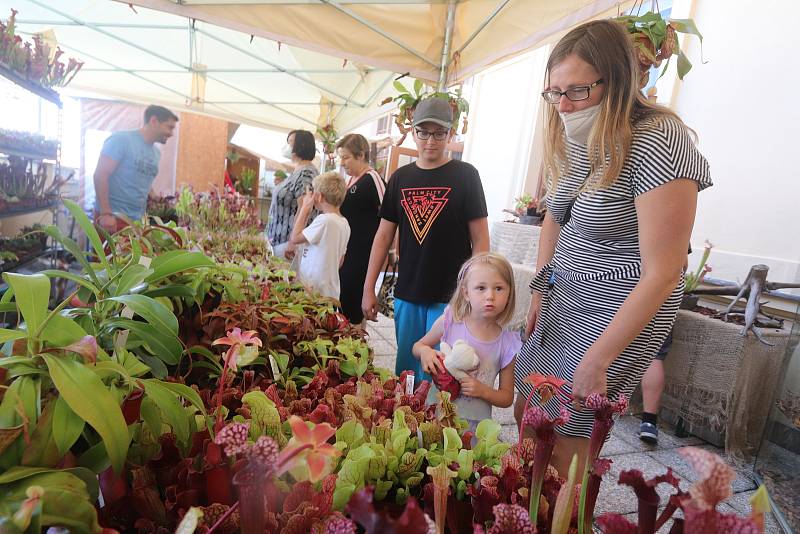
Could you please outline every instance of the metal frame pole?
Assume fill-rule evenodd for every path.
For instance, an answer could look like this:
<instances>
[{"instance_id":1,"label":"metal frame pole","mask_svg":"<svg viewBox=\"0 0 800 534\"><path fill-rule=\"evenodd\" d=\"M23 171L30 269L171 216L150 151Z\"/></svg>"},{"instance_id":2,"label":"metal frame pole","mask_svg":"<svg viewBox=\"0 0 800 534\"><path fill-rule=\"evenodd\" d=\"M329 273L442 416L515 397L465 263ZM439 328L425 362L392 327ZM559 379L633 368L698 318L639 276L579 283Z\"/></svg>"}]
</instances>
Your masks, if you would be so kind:
<instances>
[{"instance_id":1,"label":"metal frame pole","mask_svg":"<svg viewBox=\"0 0 800 534\"><path fill-rule=\"evenodd\" d=\"M437 91L444 92L446 88L448 69L450 62L450 52L452 41L452 36L455 18L456 0L448 0L447 13L445 32L440 65L438 66L439 70L439 78L437 86Z\"/></svg>"},{"instance_id":2,"label":"metal frame pole","mask_svg":"<svg viewBox=\"0 0 800 534\"><path fill-rule=\"evenodd\" d=\"M332 0L319 0L319 1L332 7L367 27L371 30L385 38L426 63L435 68L441 67L426 57L424 54L407 45L392 35L372 23L348 8L345 7Z\"/></svg>"}]
</instances>

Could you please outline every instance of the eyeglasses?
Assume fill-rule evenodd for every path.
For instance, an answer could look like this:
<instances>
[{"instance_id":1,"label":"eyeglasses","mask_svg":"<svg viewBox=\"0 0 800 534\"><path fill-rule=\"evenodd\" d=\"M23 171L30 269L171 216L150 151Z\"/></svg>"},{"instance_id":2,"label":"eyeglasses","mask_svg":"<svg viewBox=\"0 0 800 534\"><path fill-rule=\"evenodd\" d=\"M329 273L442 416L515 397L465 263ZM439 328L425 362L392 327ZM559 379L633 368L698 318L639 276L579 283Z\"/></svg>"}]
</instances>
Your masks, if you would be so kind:
<instances>
[{"instance_id":1,"label":"eyeglasses","mask_svg":"<svg viewBox=\"0 0 800 534\"><path fill-rule=\"evenodd\" d=\"M552 90L548 90L541 93L542 97L549 103L554 105L559 103L562 96L566 96L571 101L580 101L588 99L590 95L590 90L598 85L604 83L602 78L589 85L579 86L570 88L565 91Z\"/></svg>"},{"instance_id":2,"label":"eyeglasses","mask_svg":"<svg viewBox=\"0 0 800 534\"><path fill-rule=\"evenodd\" d=\"M417 128L415 128L416 136L421 140L428 140L431 136L437 141L442 141L446 139L449 133L449 130L438 130L434 132Z\"/></svg>"}]
</instances>

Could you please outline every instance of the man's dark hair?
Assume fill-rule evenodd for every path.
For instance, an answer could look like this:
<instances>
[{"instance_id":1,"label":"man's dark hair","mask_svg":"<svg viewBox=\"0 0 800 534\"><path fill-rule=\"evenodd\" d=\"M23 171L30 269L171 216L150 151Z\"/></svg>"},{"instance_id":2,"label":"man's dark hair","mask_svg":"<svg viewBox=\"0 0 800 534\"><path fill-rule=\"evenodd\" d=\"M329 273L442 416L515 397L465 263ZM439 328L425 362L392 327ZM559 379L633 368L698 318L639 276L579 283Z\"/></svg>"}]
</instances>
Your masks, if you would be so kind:
<instances>
[{"instance_id":1,"label":"man's dark hair","mask_svg":"<svg viewBox=\"0 0 800 534\"><path fill-rule=\"evenodd\" d=\"M294 134L294 143L292 148L292 152L297 155L300 159L310 161L314 159L316 152L316 148L314 136L311 132L304 130L294 130L288 134L287 139Z\"/></svg>"},{"instance_id":2,"label":"man's dark hair","mask_svg":"<svg viewBox=\"0 0 800 534\"><path fill-rule=\"evenodd\" d=\"M179 117L165 107L156 105L150 105L145 109L144 116L144 122L147 124L152 117L156 117L159 122L165 122L169 120L179 121Z\"/></svg>"}]
</instances>

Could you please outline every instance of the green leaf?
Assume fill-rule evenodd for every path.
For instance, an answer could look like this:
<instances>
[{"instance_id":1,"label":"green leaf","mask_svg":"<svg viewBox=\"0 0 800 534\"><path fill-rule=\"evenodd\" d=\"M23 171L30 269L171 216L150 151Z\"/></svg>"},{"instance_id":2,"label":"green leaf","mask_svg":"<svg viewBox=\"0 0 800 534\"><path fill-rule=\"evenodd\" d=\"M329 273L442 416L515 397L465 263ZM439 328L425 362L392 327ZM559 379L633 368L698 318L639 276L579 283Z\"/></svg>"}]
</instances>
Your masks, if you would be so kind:
<instances>
[{"instance_id":1,"label":"green leaf","mask_svg":"<svg viewBox=\"0 0 800 534\"><path fill-rule=\"evenodd\" d=\"M73 411L96 430L102 439L115 473L121 473L125 462L129 441L129 436L126 424L117 401L95 373L86 366L70 359L44 354L42 355L47 365L52 379L61 396Z\"/></svg>"},{"instance_id":2,"label":"green leaf","mask_svg":"<svg viewBox=\"0 0 800 534\"><path fill-rule=\"evenodd\" d=\"M16 480L3 484L0 490L4 501L21 503L26 497L25 492L31 486L41 486L44 491L41 501L42 506L40 520L42 526L57 526L65 528L74 533L95 533L101 530L97 520L97 515L93 502L97 494L97 482L92 482L92 475L84 469L55 470L34 468L30 471L21 471L27 468L14 468L10 471ZM91 489L86 483L92 483Z\"/></svg>"},{"instance_id":3,"label":"green leaf","mask_svg":"<svg viewBox=\"0 0 800 534\"><path fill-rule=\"evenodd\" d=\"M142 317L150 324L161 332L168 335L171 334L177 337L178 333L178 321L174 314L162 304L152 298L138 294L132 294L130 295L121 295L107 299L113 301L122 303L129 307L136 314Z\"/></svg>"},{"instance_id":4,"label":"green leaf","mask_svg":"<svg viewBox=\"0 0 800 534\"><path fill-rule=\"evenodd\" d=\"M184 285L170 285L146 291L142 294L153 298L162 297L169 297L192 298L196 297L196 292L189 287Z\"/></svg>"},{"instance_id":5,"label":"green leaf","mask_svg":"<svg viewBox=\"0 0 800 534\"><path fill-rule=\"evenodd\" d=\"M65 455L80 436L83 430L85 423L69 406L60 396L55 399L55 407L53 425L53 436L60 455Z\"/></svg>"},{"instance_id":6,"label":"green leaf","mask_svg":"<svg viewBox=\"0 0 800 534\"><path fill-rule=\"evenodd\" d=\"M117 319L106 322L105 326L114 329L127 329L147 345L151 353L167 364L174 365L179 362L183 349L177 337L172 335L166 335L161 333L148 323L126 319ZM133 336L129 336L128 341L130 344L133 340Z\"/></svg>"},{"instance_id":7,"label":"green leaf","mask_svg":"<svg viewBox=\"0 0 800 534\"><path fill-rule=\"evenodd\" d=\"M107 260L101 239L95 228L81 207L73 201L65 198L63 202L81 228L84 230L103 268L110 274L112 270L111 266Z\"/></svg>"},{"instance_id":8,"label":"green leaf","mask_svg":"<svg viewBox=\"0 0 800 534\"><path fill-rule=\"evenodd\" d=\"M59 453L53 434L54 412L55 403L54 400L47 403L42 411L40 416L30 435L30 443L26 444L22 458L21 465L38 466L56 466L63 455Z\"/></svg>"},{"instance_id":9,"label":"green leaf","mask_svg":"<svg viewBox=\"0 0 800 534\"><path fill-rule=\"evenodd\" d=\"M94 294L98 294L100 291L98 287L85 277L68 271L56 270L49 270L40 271L40 274L44 274L50 278L63 278L72 281L81 286L86 288Z\"/></svg>"},{"instance_id":10,"label":"green leaf","mask_svg":"<svg viewBox=\"0 0 800 534\"><path fill-rule=\"evenodd\" d=\"M123 273L121 274L114 293L116 295L126 295L130 290L144 281L147 276L151 275L153 271L143 265L136 263L134 263L125 268Z\"/></svg>"},{"instance_id":11,"label":"green leaf","mask_svg":"<svg viewBox=\"0 0 800 534\"><path fill-rule=\"evenodd\" d=\"M84 271L93 282L95 286L99 287L100 282L95 271L86 258L85 254L73 239L63 235L58 227L54 226L47 226L44 231L55 240L61 243L67 251L71 253L81 265Z\"/></svg>"},{"instance_id":12,"label":"green leaf","mask_svg":"<svg viewBox=\"0 0 800 534\"><path fill-rule=\"evenodd\" d=\"M98 474L107 469L110 465L110 461L103 442L99 442L88 449L78 458L77 463L80 467L88 469L94 473Z\"/></svg>"},{"instance_id":13,"label":"green leaf","mask_svg":"<svg viewBox=\"0 0 800 534\"><path fill-rule=\"evenodd\" d=\"M42 274L27 275L15 273L3 273L3 279L14 289L15 301L26 323L27 330L32 334L37 332L47 317L50 292L50 280Z\"/></svg>"},{"instance_id":14,"label":"green leaf","mask_svg":"<svg viewBox=\"0 0 800 534\"><path fill-rule=\"evenodd\" d=\"M682 80L687 73L692 69L692 65L688 58L682 50L678 55L677 65L677 69L678 77Z\"/></svg>"},{"instance_id":15,"label":"green leaf","mask_svg":"<svg viewBox=\"0 0 800 534\"><path fill-rule=\"evenodd\" d=\"M140 414L143 420L148 426L153 434L158 437L162 434L162 421L160 412L154 401L147 397L144 397L140 407Z\"/></svg>"},{"instance_id":16,"label":"green leaf","mask_svg":"<svg viewBox=\"0 0 800 534\"><path fill-rule=\"evenodd\" d=\"M70 318L60 314L57 314L52 316L43 329L41 337L51 345L57 347L62 347L78 341L88 334L79 324Z\"/></svg>"},{"instance_id":17,"label":"green leaf","mask_svg":"<svg viewBox=\"0 0 800 534\"><path fill-rule=\"evenodd\" d=\"M393 83L393 87L399 92L402 94L405 93L409 93L409 92L402 83L401 83L397 80L396 79Z\"/></svg>"},{"instance_id":18,"label":"green leaf","mask_svg":"<svg viewBox=\"0 0 800 534\"><path fill-rule=\"evenodd\" d=\"M200 252L188 252L184 250L173 250L165 253L155 258L150 267L154 272L144 280L151 284L177 273L190 269L202 267L215 267L215 262Z\"/></svg>"},{"instance_id":19,"label":"green leaf","mask_svg":"<svg viewBox=\"0 0 800 534\"><path fill-rule=\"evenodd\" d=\"M160 385L170 390L174 393L184 398L197 408L203 415L206 415L205 407L203 402L197 391L186 385L174 382L159 382Z\"/></svg>"},{"instance_id":20,"label":"green leaf","mask_svg":"<svg viewBox=\"0 0 800 534\"><path fill-rule=\"evenodd\" d=\"M188 442L190 430L189 425L188 416L182 405L174 393L159 381L149 380L145 380L144 385L147 396L152 399L159 408L166 420L172 428L179 442L184 444Z\"/></svg>"},{"instance_id":21,"label":"green leaf","mask_svg":"<svg viewBox=\"0 0 800 534\"><path fill-rule=\"evenodd\" d=\"M415 94L418 98L421 94L421 92L423 87L423 83L420 79L415 79L414 84L414 88Z\"/></svg>"},{"instance_id":22,"label":"green leaf","mask_svg":"<svg viewBox=\"0 0 800 534\"><path fill-rule=\"evenodd\" d=\"M364 441L365 430L362 424L355 419L351 419L342 424L336 432L336 441L345 443L349 449L353 449L360 446Z\"/></svg>"},{"instance_id":23,"label":"green leaf","mask_svg":"<svg viewBox=\"0 0 800 534\"><path fill-rule=\"evenodd\" d=\"M8 341L14 341L14 340L26 338L28 334L25 330L14 330L4 329L0 328L0 344L4 343Z\"/></svg>"},{"instance_id":24,"label":"green leaf","mask_svg":"<svg viewBox=\"0 0 800 534\"><path fill-rule=\"evenodd\" d=\"M164 379L168 374L168 370L163 361L156 357L148 354L140 354L139 356L143 362L148 366L150 371L155 378Z\"/></svg>"},{"instance_id":25,"label":"green leaf","mask_svg":"<svg viewBox=\"0 0 800 534\"><path fill-rule=\"evenodd\" d=\"M677 32L694 35L698 37L701 42L703 38L696 25L693 19L670 19L669 23Z\"/></svg>"}]
</instances>

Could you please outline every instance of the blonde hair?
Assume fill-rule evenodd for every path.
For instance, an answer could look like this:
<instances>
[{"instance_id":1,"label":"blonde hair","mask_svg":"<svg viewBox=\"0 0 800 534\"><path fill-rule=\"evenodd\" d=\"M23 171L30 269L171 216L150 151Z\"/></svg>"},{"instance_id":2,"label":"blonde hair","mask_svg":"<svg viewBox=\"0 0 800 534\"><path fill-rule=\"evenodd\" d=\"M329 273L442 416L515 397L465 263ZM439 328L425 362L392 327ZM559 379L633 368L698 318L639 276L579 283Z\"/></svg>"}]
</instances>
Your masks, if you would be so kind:
<instances>
[{"instance_id":1,"label":"blonde hair","mask_svg":"<svg viewBox=\"0 0 800 534\"><path fill-rule=\"evenodd\" d=\"M679 117L668 108L651 103L644 97L639 87L640 76L638 62L630 37L622 24L611 20L600 20L586 23L572 30L557 43L550 55L547 65L547 85L549 85L549 72L572 54L594 67L606 88L600 104L599 115L590 133L587 149L591 170L583 190L588 191L607 188L616 181L630 152L634 123L646 118L670 118L683 125ZM561 176L568 172L569 162L566 153L566 138L563 124L556 105L548 105L544 124L545 132L544 164L549 191L554 191Z\"/></svg>"},{"instance_id":2,"label":"blonde hair","mask_svg":"<svg viewBox=\"0 0 800 534\"><path fill-rule=\"evenodd\" d=\"M509 287L509 296L504 310L497 316L496 320L501 327L506 326L512 318L515 310L515 287L512 267L505 257L496 253L488 252L476 255L467 260L462 266L458 274L456 289L450 301L449 305L455 321L463 321L471 311L471 306L465 295L465 290L468 279L469 272L475 265L485 265L495 270Z\"/></svg>"},{"instance_id":3,"label":"blonde hair","mask_svg":"<svg viewBox=\"0 0 800 534\"><path fill-rule=\"evenodd\" d=\"M313 184L314 192L319 192L325 201L336 207L340 207L345 198L346 192L346 185L344 180L338 172L330 171L322 174L313 179Z\"/></svg>"}]
</instances>

